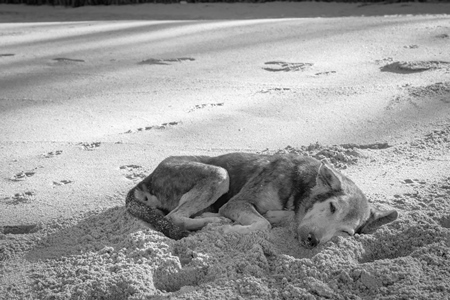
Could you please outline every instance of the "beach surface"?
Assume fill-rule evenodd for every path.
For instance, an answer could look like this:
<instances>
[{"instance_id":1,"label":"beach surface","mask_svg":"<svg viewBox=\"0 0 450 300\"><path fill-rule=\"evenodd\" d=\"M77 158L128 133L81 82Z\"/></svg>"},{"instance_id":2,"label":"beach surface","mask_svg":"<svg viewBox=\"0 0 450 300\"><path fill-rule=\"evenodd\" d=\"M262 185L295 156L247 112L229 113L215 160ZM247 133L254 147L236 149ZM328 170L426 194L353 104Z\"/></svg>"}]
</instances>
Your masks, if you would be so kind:
<instances>
[{"instance_id":1,"label":"beach surface","mask_svg":"<svg viewBox=\"0 0 450 300\"><path fill-rule=\"evenodd\" d=\"M402 299L450 299L450 281L450 3L347 4L306 2L276 2L251 4L149 4L122 6L66 8L45 6L0 5L0 299ZM289 226L247 235L220 234L222 224L212 224L180 241L171 240L125 212L124 199L128 190L148 175L163 158L172 155L217 155L237 151L257 153L297 153L327 160L357 183L375 207L398 210L400 218L372 234L335 239L311 251L300 246Z\"/></svg>"}]
</instances>

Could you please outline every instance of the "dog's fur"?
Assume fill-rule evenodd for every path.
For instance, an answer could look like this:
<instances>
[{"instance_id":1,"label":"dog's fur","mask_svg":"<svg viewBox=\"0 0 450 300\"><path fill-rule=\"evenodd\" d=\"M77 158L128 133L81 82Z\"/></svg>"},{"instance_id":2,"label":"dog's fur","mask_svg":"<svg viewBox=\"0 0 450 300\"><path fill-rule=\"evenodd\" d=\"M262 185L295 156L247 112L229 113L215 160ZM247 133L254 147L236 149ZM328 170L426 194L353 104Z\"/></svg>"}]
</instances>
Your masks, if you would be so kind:
<instances>
[{"instance_id":1,"label":"dog's fur","mask_svg":"<svg viewBox=\"0 0 450 300\"><path fill-rule=\"evenodd\" d=\"M186 236L189 231L201 229L208 223L221 221L223 217L229 218L238 224L223 227L225 232L235 231L245 233L257 230L271 229L271 225L288 221L294 222L296 232L300 241L308 247L314 247L325 242L338 235L350 236L356 233L370 233L380 226L395 220L397 216L396 210L380 211L370 207L366 198L359 188L348 178L325 163L310 157L290 154L274 156L243 153L232 153L216 157L202 156L188 156L170 157L162 161L150 175L129 191L126 200L128 211L133 215L149 223L169 237L176 239Z\"/></svg>"}]
</instances>

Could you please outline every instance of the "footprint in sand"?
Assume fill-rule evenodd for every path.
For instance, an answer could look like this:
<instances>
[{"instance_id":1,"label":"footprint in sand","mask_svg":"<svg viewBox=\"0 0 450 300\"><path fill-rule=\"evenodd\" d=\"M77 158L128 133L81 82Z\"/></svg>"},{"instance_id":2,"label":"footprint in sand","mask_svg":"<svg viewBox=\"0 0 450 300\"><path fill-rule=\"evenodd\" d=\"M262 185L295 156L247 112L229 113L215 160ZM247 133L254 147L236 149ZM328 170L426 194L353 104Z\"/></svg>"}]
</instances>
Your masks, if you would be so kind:
<instances>
[{"instance_id":1,"label":"footprint in sand","mask_svg":"<svg viewBox=\"0 0 450 300\"><path fill-rule=\"evenodd\" d=\"M257 92L258 93L269 93L273 91L274 92L279 92L292 90L289 88L270 88L268 89L264 89Z\"/></svg>"},{"instance_id":2,"label":"footprint in sand","mask_svg":"<svg viewBox=\"0 0 450 300\"><path fill-rule=\"evenodd\" d=\"M150 130L161 130L165 129L181 124L181 121L177 121L179 122L171 122L163 123L159 125L155 125L137 128L136 130L131 130L131 129L123 133L125 133L126 134L136 132L140 132Z\"/></svg>"},{"instance_id":3,"label":"footprint in sand","mask_svg":"<svg viewBox=\"0 0 450 300\"><path fill-rule=\"evenodd\" d=\"M151 58L140 62L137 64L142 65L146 64L149 65L169 65L173 63L178 63L186 61L193 61L196 59L187 57L183 57L181 58L161 59L157 59Z\"/></svg>"},{"instance_id":4,"label":"footprint in sand","mask_svg":"<svg viewBox=\"0 0 450 300\"><path fill-rule=\"evenodd\" d=\"M27 192L13 194L15 195L11 197L6 197L2 199L1 199L5 204L10 205L15 205L28 203L35 199L35 193L31 191L27 191Z\"/></svg>"},{"instance_id":5,"label":"footprint in sand","mask_svg":"<svg viewBox=\"0 0 450 300\"><path fill-rule=\"evenodd\" d=\"M450 63L445 61L396 61L380 67L381 72L389 72L401 74L406 74L422 72L430 70L434 70L443 69L448 70L450 67Z\"/></svg>"},{"instance_id":6,"label":"footprint in sand","mask_svg":"<svg viewBox=\"0 0 450 300\"><path fill-rule=\"evenodd\" d=\"M85 62L84 60L80 59L63 58L62 58L55 58L52 60L59 62Z\"/></svg>"},{"instance_id":7,"label":"footprint in sand","mask_svg":"<svg viewBox=\"0 0 450 300\"><path fill-rule=\"evenodd\" d=\"M36 173L33 171L21 171L10 178L11 181L21 181L25 180L29 177L33 176Z\"/></svg>"},{"instance_id":8,"label":"footprint in sand","mask_svg":"<svg viewBox=\"0 0 450 300\"><path fill-rule=\"evenodd\" d=\"M205 103L207 104L202 104L196 105L189 110L188 113L192 112L196 110L201 109L208 107L224 106L224 103Z\"/></svg>"},{"instance_id":9,"label":"footprint in sand","mask_svg":"<svg viewBox=\"0 0 450 300\"><path fill-rule=\"evenodd\" d=\"M40 155L45 158L49 158L62 154L63 151L61 150L57 150L55 151L48 152L46 153Z\"/></svg>"},{"instance_id":10,"label":"footprint in sand","mask_svg":"<svg viewBox=\"0 0 450 300\"><path fill-rule=\"evenodd\" d=\"M0 233L5 234L25 234L34 233L38 231L42 227L37 224L30 224L26 225L0 226ZM2 257L2 254L1 256L2 252L0 249L0 261L5 260L6 260L5 255L5 253L4 252Z\"/></svg>"},{"instance_id":11,"label":"footprint in sand","mask_svg":"<svg viewBox=\"0 0 450 300\"><path fill-rule=\"evenodd\" d=\"M129 165L124 165L119 167L120 170L124 170L126 172L125 177L126 178L130 180L141 180L147 177L147 176L143 171L143 167L138 165L134 165L133 164Z\"/></svg>"},{"instance_id":12,"label":"footprint in sand","mask_svg":"<svg viewBox=\"0 0 450 300\"><path fill-rule=\"evenodd\" d=\"M440 34L435 36L437 37L435 38L445 39L449 38L449 35L447 34Z\"/></svg>"},{"instance_id":13,"label":"footprint in sand","mask_svg":"<svg viewBox=\"0 0 450 300\"><path fill-rule=\"evenodd\" d=\"M410 184L414 185L415 184L419 184L423 185L426 184L426 181L417 179L411 179L407 178L409 179L405 179L400 183L405 184Z\"/></svg>"},{"instance_id":14,"label":"footprint in sand","mask_svg":"<svg viewBox=\"0 0 450 300\"><path fill-rule=\"evenodd\" d=\"M271 67L264 67L263 69L267 71L274 72L290 72L303 71L313 66L313 64L311 63L291 63L280 61L272 61L268 62L265 62L265 65L269 65Z\"/></svg>"},{"instance_id":15,"label":"footprint in sand","mask_svg":"<svg viewBox=\"0 0 450 300\"><path fill-rule=\"evenodd\" d=\"M91 142L93 143L82 142L77 145L81 145L81 148L86 151L92 151L101 146L101 142Z\"/></svg>"},{"instance_id":16,"label":"footprint in sand","mask_svg":"<svg viewBox=\"0 0 450 300\"><path fill-rule=\"evenodd\" d=\"M402 48L411 49L417 49L420 47L417 45L407 45L409 46L405 46Z\"/></svg>"},{"instance_id":17,"label":"footprint in sand","mask_svg":"<svg viewBox=\"0 0 450 300\"><path fill-rule=\"evenodd\" d=\"M325 71L327 72L323 72L315 73L316 76L320 76L324 75L326 76L337 73L336 71Z\"/></svg>"},{"instance_id":18,"label":"footprint in sand","mask_svg":"<svg viewBox=\"0 0 450 300\"><path fill-rule=\"evenodd\" d=\"M60 186L68 184L74 182L70 180L62 180L60 181L53 181L53 185L58 186Z\"/></svg>"}]
</instances>

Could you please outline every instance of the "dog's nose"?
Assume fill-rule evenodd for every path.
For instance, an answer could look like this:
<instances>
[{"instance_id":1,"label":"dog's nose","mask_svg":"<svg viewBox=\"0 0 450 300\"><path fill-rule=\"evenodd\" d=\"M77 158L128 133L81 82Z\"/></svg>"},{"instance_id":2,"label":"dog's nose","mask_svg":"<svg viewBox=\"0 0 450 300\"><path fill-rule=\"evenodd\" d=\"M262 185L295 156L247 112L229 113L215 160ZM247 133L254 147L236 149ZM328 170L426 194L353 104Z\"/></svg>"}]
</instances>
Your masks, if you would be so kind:
<instances>
[{"instance_id":1,"label":"dog's nose","mask_svg":"<svg viewBox=\"0 0 450 300\"><path fill-rule=\"evenodd\" d=\"M315 233L309 233L307 238L306 241L305 241L308 246L312 247L316 247L319 243L319 242L316 238L314 234Z\"/></svg>"}]
</instances>

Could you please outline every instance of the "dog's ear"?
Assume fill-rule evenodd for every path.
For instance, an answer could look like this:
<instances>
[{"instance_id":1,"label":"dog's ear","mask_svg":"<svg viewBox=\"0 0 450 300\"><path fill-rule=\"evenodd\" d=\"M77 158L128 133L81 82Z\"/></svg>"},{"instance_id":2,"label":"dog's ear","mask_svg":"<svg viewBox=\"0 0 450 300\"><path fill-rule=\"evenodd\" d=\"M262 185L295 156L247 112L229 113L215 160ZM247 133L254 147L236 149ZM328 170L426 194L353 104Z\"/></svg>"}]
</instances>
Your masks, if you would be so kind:
<instances>
[{"instance_id":1,"label":"dog's ear","mask_svg":"<svg viewBox=\"0 0 450 300\"><path fill-rule=\"evenodd\" d=\"M340 191L342 187L341 180L341 176L332 169L326 163L322 162L319 168L316 180L316 182L318 185L328 189L330 189L334 191Z\"/></svg>"},{"instance_id":2,"label":"dog's ear","mask_svg":"<svg viewBox=\"0 0 450 300\"><path fill-rule=\"evenodd\" d=\"M395 210L390 210L382 211L371 207L370 212L370 216L368 220L357 230L357 233L366 234L372 233L374 232L380 227L397 219L399 213Z\"/></svg>"}]
</instances>

